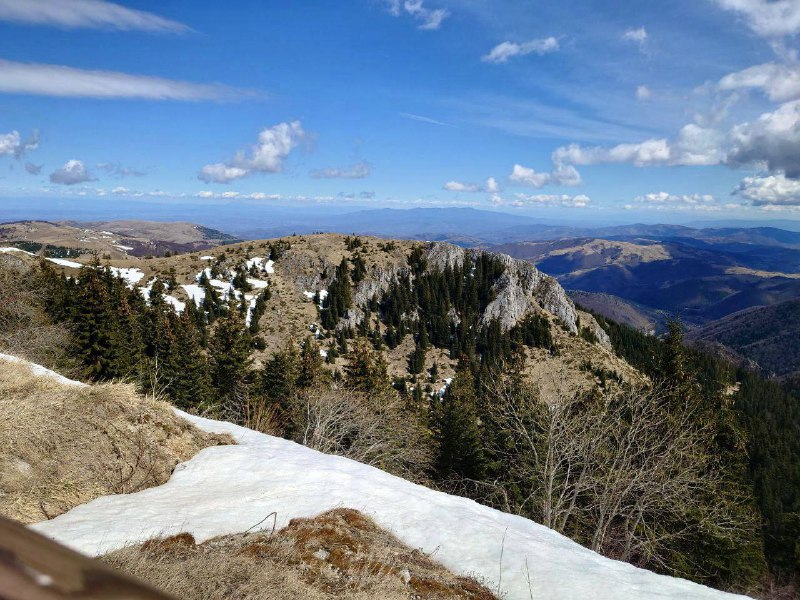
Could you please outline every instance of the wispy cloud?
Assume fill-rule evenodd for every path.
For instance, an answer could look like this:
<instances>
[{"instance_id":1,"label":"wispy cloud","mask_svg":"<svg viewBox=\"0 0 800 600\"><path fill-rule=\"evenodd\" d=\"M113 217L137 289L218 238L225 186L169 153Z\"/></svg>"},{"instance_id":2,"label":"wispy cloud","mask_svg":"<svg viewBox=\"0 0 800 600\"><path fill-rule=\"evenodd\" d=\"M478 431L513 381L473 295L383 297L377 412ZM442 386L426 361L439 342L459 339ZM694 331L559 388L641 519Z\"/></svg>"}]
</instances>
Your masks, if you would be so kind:
<instances>
[{"instance_id":1,"label":"wispy cloud","mask_svg":"<svg viewBox=\"0 0 800 600\"><path fill-rule=\"evenodd\" d=\"M113 177L120 179L128 177L141 177L147 174L145 172L134 168L124 166L118 163L109 163L104 162L100 163L97 163L96 168L105 172Z\"/></svg>"},{"instance_id":2,"label":"wispy cloud","mask_svg":"<svg viewBox=\"0 0 800 600\"><path fill-rule=\"evenodd\" d=\"M792 35L800 32L800 4L795 0L711 0L722 8L735 12L744 17L751 29L760 36L767 37L776 37Z\"/></svg>"},{"instance_id":3,"label":"wispy cloud","mask_svg":"<svg viewBox=\"0 0 800 600\"><path fill-rule=\"evenodd\" d=\"M540 56L558 51L560 46L557 38L551 37L520 43L505 41L494 47L488 54L484 55L481 59L484 62L496 64L501 64L506 62L511 58L517 56L524 56L535 53Z\"/></svg>"},{"instance_id":4,"label":"wispy cloud","mask_svg":"<svg viewBox=\"0 0 800 600\"><path fill-rule=\"evenodd\" d=\"M36 165L30 162L25 163L25 168L28 173L32 175L38 175L42 172L43 165Z\"/></svg>"},{"instance_id":5,"label":"wispy cloud","mask_svg":"<svg viewBox=\"0 0 800 600\"><path fill-rule=\"evenodd\" d=\"M244 150L240 150L232 161L205 165L198 174L198 179L210 183L228 183L254 173L274 173L282 171L285 160L293 149L306 139L307 135L299 121L281 123L261 131L257 142L251 149L249 156Z\"/></svg>"},{"instance_id":6,"label":"wispy cloud","mask_svg":"<svg viewBox=\"0 0 800 600\"><path fill-rule=\"evenodd\" d=\"M315 170L311 171L311 177L318 179L331 179L335 178L346 179L363 179L368 177L371 173L371 164L362 161L344 169L336 168L328 168Z\"/></svg>"},{"instance_id":7,"label":"wispy cloud","mask_svg":"<svg viewBox=\"0 0 800 600\"><path fill-rule=\"evenodd\" d=\"M183 24L148 12L127 8L118 4L101 0L0 0L0 20L33 25L47 25L65 28L82 28L179 33L190 31L189 27Z\"/></svg>"},{"instance_id":8,"label":"wispy cloud","mask_svg":"<svg viewBox=\"0 0 800 600\"><path fill-rule=\"evenodd\" d=\"M456 126L452 124L421 115L410 113L400 113L400 116L404 118L416 121L440 126L451 127L455 128Z\"/></svg>"},{"instance_id":9,"label":"wispy cloud","mask_svg":"<svg viewBox=\"0 0 800 600\"><path fill-rule=\"evenodd\" d=\"M430 9L425 6L423 0L387 0L390 13L395 16L400 16L404 14L410 15L420 23L418 28L422 30L436 30L440 28L443 21L449 16L449 12L445 9Z\"/></svg>"},{"instance_id":10,"label":"wispy cloud","mask_svg":"<svg viewBox=\"0 0 800 600\"><path fill-rule=\"evenodd\" d=\"M264 97L255 91L234 88L220 84L202 84L112 71L88 70L56 65L14 62L0 59L0 93L13 94L26 94L63 97L83 97L105 99L132 98L136 99L193 101L210 100L220 101Z\"/></svg>"},{"instance_id":11,"label":"wispy cloud","mask_svg":"<svg viewBox=\"0 0 800 600\"><path fill-rule=\"evenodd\" d=\"M642 47L645 45L648 39L648 34L645 27L641 27L627 30L623 33L622 38L623 40L635 43Z\"/></svg>"}]
</instances>

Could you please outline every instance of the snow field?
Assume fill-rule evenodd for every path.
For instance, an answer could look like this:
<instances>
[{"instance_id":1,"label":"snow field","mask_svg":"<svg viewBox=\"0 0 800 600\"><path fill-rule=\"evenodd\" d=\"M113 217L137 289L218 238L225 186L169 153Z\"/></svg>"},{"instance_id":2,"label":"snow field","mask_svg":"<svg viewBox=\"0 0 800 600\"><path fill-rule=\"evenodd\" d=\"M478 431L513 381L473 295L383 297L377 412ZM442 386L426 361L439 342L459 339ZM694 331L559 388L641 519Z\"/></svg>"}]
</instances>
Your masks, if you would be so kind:
<instances>
[{"instance_id":1,"label":"snow field","mask_svg":"<svg viewBox=\"0 0 800 600\"><path fill-rule=\"evenodd\" d=\"M422 550L456 573L481 577L492 590L499 587L509 600L545 600L566 599L625 600L651 599L666 600L742 598L683 580L655 574L618 561L607 559L532 521L486 507L466 499L434 491L345 458L322 454L294 443L226 423L178 413L204 431L232 434L238 445L206 448L189 461L178 466L168 484L133 494L103 497L78 507L50 521L38 523L33 528L83 553L98 555L155 537L189 532L200 542L216 536L247 531L275 510L279 529L295 517L311 517L333 508L344 507L361 510L408 545Z\"/></svg>"}]
</instances>

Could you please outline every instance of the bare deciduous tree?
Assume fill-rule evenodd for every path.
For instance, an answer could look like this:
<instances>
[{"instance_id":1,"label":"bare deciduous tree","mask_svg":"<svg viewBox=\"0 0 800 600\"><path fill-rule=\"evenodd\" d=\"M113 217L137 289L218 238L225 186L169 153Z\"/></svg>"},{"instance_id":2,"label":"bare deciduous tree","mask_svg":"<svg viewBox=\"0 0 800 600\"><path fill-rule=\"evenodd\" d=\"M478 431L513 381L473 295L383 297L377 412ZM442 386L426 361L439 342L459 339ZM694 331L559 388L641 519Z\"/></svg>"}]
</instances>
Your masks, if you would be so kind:
<instances>
[{"instance_id":1,"label":"bare deciduous tree","mask_svg":"<svg viewBox=\"0 0 800 600\"><path fill-rule=\"evenodd\" d=\"M718 539L734 539L753 526L752 520L731 508L731 497L722 493L726 484L712 447L713 430L691 401L677 401L666 387L628 387L607 396L597 395L566 397L548 405L540 401L537 387L516 377L498 376L489 383L495 399L489 413L499 431L508 436L495 450L508 468L508 483L520 491L514 509L558 531L576 537L596 551L643 565L666 567L669 552L673 554L681 541L704 531Z\"/></svg>"}]
</instances>

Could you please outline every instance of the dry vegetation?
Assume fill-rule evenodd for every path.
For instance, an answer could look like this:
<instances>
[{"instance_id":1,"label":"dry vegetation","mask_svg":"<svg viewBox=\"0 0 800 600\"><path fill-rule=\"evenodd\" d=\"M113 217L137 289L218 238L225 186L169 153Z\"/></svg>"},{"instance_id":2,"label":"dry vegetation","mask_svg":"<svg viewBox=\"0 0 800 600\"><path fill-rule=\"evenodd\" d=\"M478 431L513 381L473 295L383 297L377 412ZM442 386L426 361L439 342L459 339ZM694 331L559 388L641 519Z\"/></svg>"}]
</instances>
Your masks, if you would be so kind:
<instances>
[{"instance_id":1,"label":"dry vegetation","mask_svg":"<svg viewBox=\"0 0 800 600\"><path fill-rule=\"evenodd\" d=\"M52 367L62 359L64 351L69 339L69 333L65 326L52 324L42 309L44 302L44 287L34 274L32 268L33 262L24 255L0 254L0 351L26 358L38 364Z\"/></svg>"},{"instance_id":2,"label":"dry vegetation","mask_svg":"<svg viewBox=\"0 0 800 600\"><path fill-rule=\"evenodd\" d=\"M175 415L167 404L138 395L129 384L109 384L81 387L64 385L50 378L34 375L26 364L0 361L0 462L0 514L27 523L50 519L78 505L103 495L133 492L167 482L177 462L186 461L204 447L231 442L229 438L203 433Z\"/></svg>"},{"instance_id":3,"label":"dry vegetation","mask_svg":"<svg viewBox=\"0 0 800 600\"><path fill-rule=\"evenodd\" d=\"M410 549L359 512L347 509L336 509L312 519L295 519L284 529L275 533L240 534L221 537L199 544L186 533L114 552L104 558L105 562L184 600L219 600L231 598L246 600L281 598L287 600L326 600L332 598L354 600L449 599L453 598L496 600L496 596L474 580L452 574L420 551Z\"/></svg>"}]
</instances>

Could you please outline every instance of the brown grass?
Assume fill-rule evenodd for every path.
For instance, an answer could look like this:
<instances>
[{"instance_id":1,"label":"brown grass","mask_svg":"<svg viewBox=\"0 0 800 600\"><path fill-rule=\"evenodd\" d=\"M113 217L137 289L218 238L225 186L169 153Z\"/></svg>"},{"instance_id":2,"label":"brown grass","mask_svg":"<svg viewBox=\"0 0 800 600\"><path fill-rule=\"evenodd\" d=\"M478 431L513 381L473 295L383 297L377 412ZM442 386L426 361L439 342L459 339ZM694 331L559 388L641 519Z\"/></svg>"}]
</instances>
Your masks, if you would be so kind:
<instances>
[{"instance_id":1,"label":"brown grass","mask_svg":"<svg viewBox=\"0 0 800 600\"><path fill-rule=\"evenodd\" d=\"M284 529L276 533L241 534L216 538L199 545L187 533L110 553L103 559L109 564L144 580L184 600L205 600L235 598L243 600L270 599L326 600L332 598L359 600L378 598L389 600L459 598L481 600L496 600L496 596L474 580L454 575L419 551L410 549L358 511L338 508L311 519L295 519Z\"/></svg>"},{"instance_id":2,"label":"brown grass","mask_svg":"<svg viewBox=\"0 0 800 600\"><path fill-rule=\"evenodd\" d=\"M175 415L167 404L143 397L128 384L107 384L83 387L65 386L51 379L33 375L27 365L0 361L0 514L25 523L30 523L52 518L78 505L103 495L133 492L167 482L177 462L186 461L204 447L230 442L229 438L203 433Z\"/></svg>"}]
</instances>

